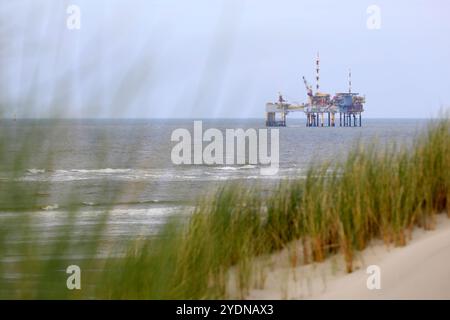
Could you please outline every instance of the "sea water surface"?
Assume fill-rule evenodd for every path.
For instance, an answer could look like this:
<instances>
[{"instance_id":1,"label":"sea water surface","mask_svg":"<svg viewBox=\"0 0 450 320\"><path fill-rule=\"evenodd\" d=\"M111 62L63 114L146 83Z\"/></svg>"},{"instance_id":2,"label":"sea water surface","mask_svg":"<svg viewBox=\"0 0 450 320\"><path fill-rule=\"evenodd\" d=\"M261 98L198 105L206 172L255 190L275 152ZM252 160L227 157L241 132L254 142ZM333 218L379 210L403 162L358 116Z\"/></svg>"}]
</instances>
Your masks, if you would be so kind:
<instances>
[{"instance_id":1,"label":"sea water surface","mask_svg":"<svg viewBox=\"0 0 450 320\"><path fill-rule=\"evenodd\" d=\"M388 144L411 145L415 136L426 124L426 120L363 119L363 127L306 128L304 119L289 120L287 128L279 128L280 166L278 174L271 176L261 176L259 165L174 165L171 160L171 152L176 143L171 141L171 133L178 128L186 128L193 134L193 120L0 120L0 134L2 138L4 151L0 167L0 187L6 188L11 181L24 187L36 189L36 201L31 204L16 204L13 212L9 208L11 199L0 199L1 219L19 211L27 212L38 218L36 224L50 239L53 231L63 227L67 220L68 209L72 204L80 207L77 213L77 223L81 225L92 225L105 210L109 210L108 233L111 237L123 237L132 238L154 233L171 216L189 214L197 201L228 181L257 184L264 188L271 188L282 179L301 178L311 164L343 159L358 141L366 145L376 140L380 146ZM251 119L241 120L224 119L220 120L203 120L203 129L216 128L221 130L243 128L265 129L264 119ZM12 163L20 157L25 158L19 172L11 172ZM29 151L23 157L24 149Z\"/></svg>"}]
</instances>

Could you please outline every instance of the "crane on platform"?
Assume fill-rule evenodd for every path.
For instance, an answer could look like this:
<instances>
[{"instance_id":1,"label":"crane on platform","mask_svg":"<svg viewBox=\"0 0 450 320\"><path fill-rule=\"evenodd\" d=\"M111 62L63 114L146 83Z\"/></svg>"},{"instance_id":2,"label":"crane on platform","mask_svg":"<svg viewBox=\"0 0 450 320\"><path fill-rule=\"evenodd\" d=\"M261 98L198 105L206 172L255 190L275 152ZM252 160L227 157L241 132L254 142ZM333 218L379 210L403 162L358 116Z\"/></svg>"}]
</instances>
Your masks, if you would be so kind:
<instances>
[{"instance_id":1,"label":"crane on platform","mask_svg":"<svg viewBox=\"0 0 450 320\"><path fill-rule=\"evenodd\" d=\"M309 84L304 76L303 77L302 76L303 80L307 93L308 96L313 96L312 86L310 85Z\"/></svg>"}]
</instances>

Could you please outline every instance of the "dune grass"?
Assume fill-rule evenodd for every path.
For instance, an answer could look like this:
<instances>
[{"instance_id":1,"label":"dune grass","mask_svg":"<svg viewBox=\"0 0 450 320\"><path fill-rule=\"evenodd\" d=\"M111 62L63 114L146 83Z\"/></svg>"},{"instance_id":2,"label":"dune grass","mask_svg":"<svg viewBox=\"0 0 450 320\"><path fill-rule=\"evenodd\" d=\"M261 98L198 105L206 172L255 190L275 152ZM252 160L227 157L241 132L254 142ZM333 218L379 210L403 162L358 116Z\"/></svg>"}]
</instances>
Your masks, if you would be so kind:
<instances>
[{"instance_id":1,"label":"dune grass","mask_svg":"<svg viewBox=\"0 0 450 320\"><path fill-rule=\"evenodd\" d=\"M426 130L417 137L412 147L387 146L382 149L375 144L368 146L358 145L353 148L346 160L312 166L304 179L294 179L280 182L277 188L268 194L258 188L234 184L227 185L199 203L186 223L174 220L167 223L157 236L134 240L126 244L127 251L120 257L96 257L108 212L96 228L86 233L83 244L73 234L75 226L67 229L46 249L47 259L38 259L43 250L28 242L17 246L22 260L0 264L0 298L64 298L135 299L196 299L229 298L229 281L235 281L241 298L245 298L258 276L253 267L253 258L267 255L287 247L294 241L301 244L290 250L290 261L292 266L322 261L331 255L344 254L347 272L352 272L355 253L366 248L373 239L381 239L388 245L403 246L407 244L415 227L430 229L434 227L436 214L445 213L450 216L450 120L442 119L431 122ZM17 212L17 217L2 220L0 227L0 254L11 251L7 240L11 235L31 232L33 220ZM68 291L65 286L65 267L77 263L83 269L82 291ZM9 197L11 202L32 201L33 195L25 190L11 189L0 189L0 198ZM75 245L90 258L76 261L67 257ZM67 217L69 226L76 215L76 208ZM11 279L11 274L16 274L19 278ZM232 268L234 276L229 276Z\"/></svg>"}]
</instances>

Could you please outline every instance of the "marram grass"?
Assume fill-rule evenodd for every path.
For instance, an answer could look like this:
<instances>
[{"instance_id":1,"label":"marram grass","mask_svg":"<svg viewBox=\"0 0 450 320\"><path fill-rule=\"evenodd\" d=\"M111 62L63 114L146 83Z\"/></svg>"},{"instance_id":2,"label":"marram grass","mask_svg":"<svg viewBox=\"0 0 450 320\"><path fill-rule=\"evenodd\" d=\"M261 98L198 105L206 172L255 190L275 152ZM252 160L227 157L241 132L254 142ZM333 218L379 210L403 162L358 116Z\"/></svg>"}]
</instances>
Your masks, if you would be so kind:
<instances>
[{"instance_id":1,"label":"marram grass","mask_svg":"<svg viewBox=\"0 0 450 320\"><path fill-rule=\"evenodd\" d=\"M200 202L187 222L172 220L163 227L158 236L133 240L126 244L126 252L118 257L111 256L99 257L97 253L102 245L117 247L102 241L107 211L95 230L87 230L82 242L74 236L76 208L67 216L69 228L61 231L57 238L43 246L30 241L17 243L11 240L22 235L33 235L33 218L18 211L11 217L2 217L0 230L0 298L127 299L202 299L230 297L229 284L233 280L239 297L245 298L251 288L264 286L264 274L253 267L254 257L262 257L287 247L290 251L290 262L292 266L322 261L331 255L342 254L345 258L346 271L352 272L355 253L366 248L373 239L381 239L388 245L403 246L407 244L415 227L430 229L434 227L436 214L445 213L450 216L450 120L443 119L432 122L424 132L416 138L412 147L380 147L375 144L368 146L358 145L353 148L345 161L317 165L310 168L306 178L280 182L277 188L268 194L255 187L232 184L223 187L212 196ZM10 184L8 188L0 190L3 207L9 200L13 209L23 202L33 202L33 192L19 185ZM65 269L68 264L78 264L82 269L82 290L67 291ZM69 257L74 248L85 257L75 260ZM16 253L18 260L4 261L5 253ZM20 161L26 162L27 153L25 148ZM294 242L299 245L289 247Z\"/></svg>"}]
</instances>

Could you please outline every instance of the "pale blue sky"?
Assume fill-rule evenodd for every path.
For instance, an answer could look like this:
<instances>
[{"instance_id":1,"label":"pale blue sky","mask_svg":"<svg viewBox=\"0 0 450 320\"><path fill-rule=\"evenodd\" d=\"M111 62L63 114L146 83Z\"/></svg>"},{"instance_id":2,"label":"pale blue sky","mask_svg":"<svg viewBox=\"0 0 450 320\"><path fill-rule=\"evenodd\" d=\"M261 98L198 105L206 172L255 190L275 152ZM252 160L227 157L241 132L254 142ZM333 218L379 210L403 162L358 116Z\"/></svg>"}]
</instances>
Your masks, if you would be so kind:
<instances>
[{"instance_id":1,"label":"pale blue sky","mask_svg":"<svg viewBox=\"0 0 450 320\"><path fill-rule=\"evenodd\" d=\"M67 117L206 118L231 118L264 117L264 102L275 99L278 91L282 91L291 101L305 102L306 95L301 78L303 74L313 83L315 54L319 50L321 57L321 89L330 93L347 90L347 68L352 67L354 90L367 96L366 117L429 117L437 114L440 108L450 106L450 3L445 0L385 0L381 1L349 0L271 0L69 0L0 0L0 100L6 116L49 117L56 114ZM70 3L81 7L81 30L69 31L66 27L66 8ZM369 30L366 25L368 5L377 4L381 10L381 30Z\"/></svg>"}]
</instances>

